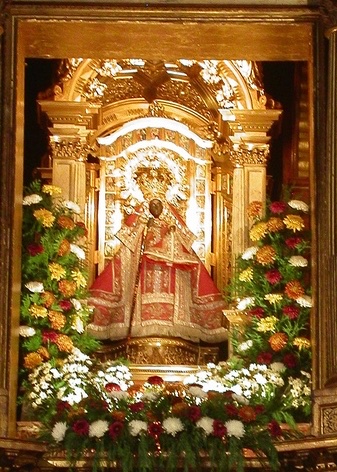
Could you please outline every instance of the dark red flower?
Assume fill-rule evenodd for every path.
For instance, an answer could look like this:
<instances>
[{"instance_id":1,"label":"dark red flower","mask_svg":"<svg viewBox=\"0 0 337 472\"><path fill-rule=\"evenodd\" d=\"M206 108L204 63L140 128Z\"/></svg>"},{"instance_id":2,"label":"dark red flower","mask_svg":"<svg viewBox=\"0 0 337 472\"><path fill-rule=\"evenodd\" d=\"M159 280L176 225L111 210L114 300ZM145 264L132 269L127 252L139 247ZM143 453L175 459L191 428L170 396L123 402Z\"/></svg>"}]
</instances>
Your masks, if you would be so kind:
<instances>
[{"instance_id":1,"label":"dark red flower","mask_svg":"<svg viewBox=\"0 0 337 472\"><path fill-rule=\"evenodd\" d=\"M108 383L105 385L105 389L107 392L120 391L121 391L121 386L116 383L114 383L110 382L112 383Z\"/></svg>"},{"instance_id":2,"label":"dark red flower","mask_svg":"<svg viewBox=\"0 0 337 472\"><path fill-rule=\"evenodd\" d=\"M58 413L61 413L67 410L70 410L71 408L71 406L68 402L64 401L60 401L62 400L58 401L56 405L56 409Z\"/></svg>"},{"instance_id":3,"label":"dark red flower","mask_svg":"<svg viewBox=\"0 0 337 472\"><path fill-rule=\"evenodd\" d=\"M89 423L88 421L84 419L79 419L81 420L77 420L73 425L72 428L75 433L82 436L88 435L89 431Z\"/></svg>"},{"instance_id":4,"label":"dark red flower","mask_svg":"<svg viewBox=\"0 0 337 472\"><path fill-rule=\"evenodd\" d=\"M122 433L124 425L123 422L119 421L115 421L109 425L109 428L108 433L111 439L116 439Z\"/></svg>"},{"instance_id":5,"label":"dark red flower","mask_svg":"<svg viewBox=\"0 0 337 472\"><path fill-rule=\"evenodd\" d=\"M145 405L144 402L140 401L129 405L130 410L135 413L139 412L143 410Z\"/></svg>"},{"instance_id":6,"label":"dark red flower","mask_svg":"<svg viewBox=\"0 0 337 472\"><path fill-rule=\"evenodd\" d=\"M259 318L259 319L263 317L264 315L264 309L261 307L257 307L253 308L248 311L248 315L249 315L253 317Z\"/></svg>"},{"instance_id":7,"label":"dark red flower","mask_svg":"<svg viewBox=\"0 0 337 472\"><path fill-rule=\"evenodd\" d=\"M274 214L278 214L282 213L286 210L287 206L288 205L284 202L280 201L274 201L276 202L272 202L269 206L270 211Z\"/></svg>"},{"instance_id":8,"label":"dark red flower","mask_svg":"<svg viewBox=\"0 0 337 472\"><path fill-rule=\"evenodd\" d=\"M147 381L149 384L154 385L162 385L164 382L163 378L159 376L155 375L154 376L150 376Z\"/></svg>"},{"instance_id":9,"label":"dark red flower","mask_svg":"<svg viewBox=\"0 0 337 472\"><path fill-rule=\"evenodd\" d=\"M200 407L195 405L191 405L193 406L190 406L187 412L187 415L189 419L193 422L197 422L201 417L202 415Z\"/></svg>"},{"instance_id":10,"label":"dark red flower","mask_svg":"<svg viewBox=\"0 0 337 472\"><path fill-rule=\"evenodd\" d=\"M213 435L217 437L223 438L226 434L227 433L227 429L223 422L219 420L214 420L213 423Z\"/></svg>"},{"instance_id":11,"label":"dark red flower","mask_svg":"<svg viewBox=\"0 0 337 472\"><path fill-rule=\"evenodd\" d=\"M69 311L73 306L73 304L68 300L61 300L59 303L60 308L64 311Z\"/></svg>"},{"instance_id":12,"label":"dark red flower","mask_svg":"<svg viewBox=\"0 0 337 472\"><path fill-rule=\"evenodd\" d=\"M42 245L37 243L32 243L28 245L27 248L28 253L32 256L35 256L44 252L44 249Z\"/></svg>"},{"instance_id":13,"label":"dark red flower","mask_svg":"<svg viewBox=\"0 0 337 472\"><path fill-rule=\"evenodd\" d=\"M238 414L242 421L247 422L251 422L255 420L256 418L256 411L253 407L248 405L245 405L241 407L238 413Z\"/></svg>"},{"instance_id":14,"label":"dark red flower","mask_svg":"<svg viewBox=\"0 0 337 472\"><path fill-rule=\"evenodd\" d=\"M269 365L272 361L273 356L272 353L266 352L261 352L257 357L257 362L260 364L264 364Z\"/></svg>"},{"instance_id":15,"label":"dark red flower","mask_svg":"<svg viewBox=\"0 0 337 472\"><path fill-rule=\"evenodd\" d=\"M265 406L261 404L259 405L257 405L253 408L255 408L255 411L257 415L261 414L265 412Z\"/></svg>"},{"instance_id":16,"label":"dark red flower","mask_svg":"<svg viewBox=\"0 0 337 472\"><path fill-rule=\"evenodd\" d=\"M265 277L268 282L273 285L279 283L282 278L282 276L278 269L270 269L265 273Z\"/></svg>"},{"instance_id":17,"label":"dark red flower","mask_svg":"<svg viewBox=\"0 0 337 472\"><path fill-rule=\"evenodd\" d=\"M268 429L271 435L274 437L282 435L282 430L278 422L274 420L272 420L268 425Z\"/></svg>"},{"instance_id":18,"label":"dark red flower","mask_svg":"<svg viewBox=\"0 0 337 472\"><path fill-rule=\"evenodd\" d=\"M302 238L293 236L295 237L286 238L285 243L289 248L294 249L295 249L297 245L298 245L303 242Z\"/></svg>"},{"instance_id":19,"label":"dark red flower","mask_svg":"<svg viewBox=\"0 0 337 472\"><path fill-rule=\"evenodd\" d=\"M42 333L42 337L43 343L45 343L50 342L55 343L58 338L58 334L54 331L43 331Z\"/></svg>"},{"instance_id":20,"label":"dark red flower","mask_svg":"<svg viewBox=\"0 0 337 472\"><path fill-rule=\"evenodd\" d=\"M284 365L289 368L295 368L297 364L297 359L295 355L291 353L289 353L284 355L283 360Z\"/></svg>"},{"instance_id":21,"label":"dark red flower","mask_svg":"<svg viewBox=\"0 0 337 472\"><path fill-rule=\"evenodd\" d=\"M237 416L238 412L238 408L234 405L232 404L228 404L230 405L225 405L225 409L228 415L233 416Z\"/></svg>"},{"instance_id":22,"label":"dark red flower","mask_svg":"<svg viewBox=\"0 0 337 472\"><path fill-rule=\"evenodd\" d=\"M78 222L77 221L76 226L82 229L83 231L83 235L86 236L88 235L88 231L84 223L82 222Z\"/></svg>"},{"instance_id":23,"label":"dark red flower","mask_svg":"<svg viewBox=\"0 0 337 472\"><path fill-rule=\"evenodd\" d=\"M287 306L284 306L282 310L284 315L288 317L290 319L296 319L298 316L300 312L300 311L299 307L291 305Z\"/></svg>"},{"instance_id":24,"label":"dark red flower","mask_svg":"<svg viewBox=\"0 0 337 472\"><path fill-rule=\"evenodd\" d=\"M156 439L160 436L163 430L161 423L156 421L157 422L153 422L149 423L148 428L148 432L150 436Z\"/></svg>"}]
</instances>

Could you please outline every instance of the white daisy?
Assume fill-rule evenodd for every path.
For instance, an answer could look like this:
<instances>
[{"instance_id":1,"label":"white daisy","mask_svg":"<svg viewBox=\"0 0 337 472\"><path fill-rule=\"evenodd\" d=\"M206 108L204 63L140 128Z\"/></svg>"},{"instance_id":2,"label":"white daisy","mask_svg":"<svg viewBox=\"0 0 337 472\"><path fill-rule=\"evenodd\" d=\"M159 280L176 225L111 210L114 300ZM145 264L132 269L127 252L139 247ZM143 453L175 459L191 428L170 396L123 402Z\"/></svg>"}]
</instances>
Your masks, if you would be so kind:
<instances>
[{"instance_id":1,"label":"white daisy","mask_svg":"<svg viewBox=\"0 0 337 472\"><path fill-rule=\"evenodd\" d=\"M40 195L36 194L31 194L33 195L29 195L25 197L24 197L23 201L23 205L28 206L35 204L36 204L42 201L42 197Z\"/></svg>"},{"instance_id":2,"label":"white daisy","mask_svg":"<svg viewBox=\"0 0 337 472\"><path fill-rule=\"evenodd\" d=\"M82 248L75 244L70 244L70 251L78 257L78 259L83 260L85 260L85 252Z\"/></svg>"},{"instance_id":3,"label":"white daisy","mask_svg":"<svg viewBox=\"0 0 337 472\"><path fill-rule=\"evenodd\" d=\"M296 301L301 307L310 308L312 307L312 300L310 296L304 295L303 296L296 299Z\"/></svg>"},{"instance_id":4,"label":"white daisy","mask_svg":"<svg viewBox=\"0 0 337 472\"><path fill-rule=\"evenodd\" d=\"M245 310L248 306L253 304L254 300L254 298L252 297L247 297L239 301L237 305L237 309L241 311Z\"/></svg>"},{"instance_id":5,"label":"white daisy","mask_svg":"<svg viewBox=\"0 0 337 472\"><path fill-rule=\"evenodd\" d=\"M207 434L205 435L210 435L213 431L213 424L214 420L212 418L208 417L203 417L197 421L196 426L202 429Z\"/></svg>"},{"instance_id":6,"label":"white daisy","mask_svg":"<svg viewBox=\"0 0 337 472\"><path fill-rule=\"evenodd\" d=\"M67 200L63 202L63 206L67 208L77 214L80 214L81 212L80 206L74 202L69 200Z\"/></svg>"},{"instance_id":7,"label":"white daisy","mask_svg":"<svg viewBox=\"0 0 337 472\"><path fill-rule=\"evenodd\" d=\"M147 430L147 423L143 421L139 420L131 420L129 424L129 426L130 434L133 436L138 436L140 433L148 431Z\"/></svg>"},{"instance_id":8,"label":"white daisy","mask_svg":"<svg viewBox=\"0 0 337 472\"><path fill-rule=\"evenodd\" d=\"M36 332L34 328L29 326L23 325L19 327L19 332L20 336L25 337L29 337L33 336Z\"/></svg>"},{"instance_id":9,"label":"white daisy","mask_svg":"<svg viewBox=\"0 0 337 472\"><path fill-rule=\"evenodd\" d=\"M64 439L67 428L67 424L64 422L57 422L54 426L51 433L53 437L56 442L60 442Z\"/></svg>"},{"instance_id":10,"label":"white daisy","mask_svg":"<svg viewBox=\"0 0 337 472\"><path fill-rule=\"evenodd\" d=\"M233 436L238 438L242 438L244 436L245 432L244 426L242 422L238 420L230 420L226 422L225 423L225 428L226 426L228 436Z\"/></svg>"},{"instance_id":11,"label":"white daisy","mask_svg":"<svg viewBox=\"0 0 337 472\"><path fill-rule=\"evenodd\" d=\"M43 283L34 281L32 282L28 282L25 286L27 289L34 293L41 293L45 290L44 289Z\"/></svg>"},{"instance_id":12,"label":"white daisy","mask_svg":"<svg viewBox=\"0 0 337 472\"><path fill-rule=\"evenodd\" d=\"M183 431L184 430L184 426L180 418L173 417L164 419L162 424L165 431L173 436L174 436L179 432Z\"/></svg>"},{"instance_id":13,"label":"white daisy","mask_svg":"<svg viewBox=\"0 0 337 472\"><path fill-rule=\"evenodd\" d=\"M244 260L248 260L252 259L257 252L258 248L257 246L253 246L246 249L241 256L242 259Z\"/></svg>"},{"instance_id":14,"label":"white daisy","mask_svg":"<svg viewBox=\"0 0 337 472\"><path fill-rule=\"evenodd\" d=\"M107 421L101 420L97 420L90 424L89 429L89 437L95 437L100 438L104 436L105 432L107 432L109 427L109 425Z\"/></svg>"},{"instance_id":15,"label":"white daisy","mask_svg":"<svg viewBox=\"0 0 337 472\"><path fill-rule=\"evenodd\" d=\"M300 211L307 212L309 211L309 206L304 202L300 200L290 200L288 203L288 205L292 208Z\"/></svg>"},{"instance_id":16,"label":"white daisy","mask_svg":"<svg viewBox=\"0 0 337 472\"><path fill-rule=\"evenodd\" d=\"M289 264L295 267L307 267L308 265L308 260L305 258L301 256L297 255L298 256L294 256L290 257L289 262Z\"/></svg>"}]
</instances>

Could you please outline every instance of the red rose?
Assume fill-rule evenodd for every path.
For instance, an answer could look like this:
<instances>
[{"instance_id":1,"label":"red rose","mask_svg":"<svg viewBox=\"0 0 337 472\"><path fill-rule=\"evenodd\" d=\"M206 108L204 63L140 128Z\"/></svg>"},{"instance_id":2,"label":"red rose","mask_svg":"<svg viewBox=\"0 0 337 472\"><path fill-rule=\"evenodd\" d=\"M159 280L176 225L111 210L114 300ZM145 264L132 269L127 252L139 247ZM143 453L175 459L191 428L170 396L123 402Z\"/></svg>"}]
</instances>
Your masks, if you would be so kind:
<instances>
[{"instance_id":1,"label":"red rose","mask_svg":"<svg viewBox=\"0 0 337 472\"><path fill-rule=\"evenodd\" d=\"M187 414L188 418L193 422L197 422L200 419L202 415L200 407L195 405L193 405L189 407Z\"/></svg>"},{"instance_id":2,"label":"red rose","mask_svg":"<svg viewBox=\"0 0 337 472\"><path fill-rule=\"evenodd\" d=\"M73 425L72 428L75 433L79 435L84 436L88 435L89 431L89 422L83 419L79 419L81 420L77 420Z\"/></svg>"},{"instance_id":3,"label":"red rose","mask_svg":"<svg viewBox=\"0 0 337 472\"><path fill-rule=\"evenodd\" d=\"M161 423L156 421L157 422L153 422L148 425L148 432L150 436L154 438L158 438L162 432L163 430Z\"/></svg>"},{"instance_id":4,"label":"red rose","mask_svg":"<svg viewBox=\"0 0 337 472\"><path fill-rule=\"evenodd\" d=\"M221 420L214 420L213 423L213 435L217 437L223 438L226 434L227 433L227 429Z\"/></svg>"},{"instance_id":5,"label":"red rose","mask_svg":"<svg viewBox=\"0 0 337 472\"><path fill-rule=\"evenodd\" d=\"M40 244L34 243L32 243L28 245L27 248L28 253L32 256L35 256L44 252L44 249L42 245Z\"/></svg>"},{"instance_id":6,"label":"red rose","mask_svg":"<svg viewBox=\"0 0 337 472\"><path fill-rule=\"evenodd\" d=\"M302 238L298 237L290 237L285 240L285 243L289 248L294 249L295 249L297 245L298 245L303 242Z\"/></svg>"},{"instance_id":7,"label":"red rose","mask_svg":"<svg viewBox=\"0 0 337 472\"><path fill-rule=\"evenodd\" d=\"M59 303L59 305L63 311L68 311L73 307L72 303L68 300L61 300Z\"/></svg>"},{"instance_id":8,"label":"red rose","mask_svg":"<svg viewBox=\"0 0 337 472\"><path fill-rule=\"evenodd\" d=\"M282 435L282 430L280 426L277 421L273 420L268 424L268 429L271 435L274 437Z\"/></svg>"},{"instance_id":9,"label":"red rose","mask_svg":"<svg viewBox=\"0 0 337 472\"><path fill-rule=\"evenodd\" d=\"M109 425L109 429L108 432L111 439L114 439L118 437L122 432L124 426L123 422L119 421L115 421Z\"/></svg>"},{"instance_id":10,"label":"red rose","mask_svg":"<svg viewBox=\"0 0 337 472\"><path fill-rule=\"evenodd\" d=\"M150 376L147 381L149 384L154 385L162 385L164 382L163 378L159 376L155 375L154 376Z\"/></svg>"},{"instance_id":11,"label":"red rose","mask_svg":"<svg viewBox=\"0 0 337 472\"><path fill-rule=\"evenodd\" d=\"M286 209L287 208L287 204L285 202L279 201L275 201L277 202L272 202L269 206L270 211L274 214L278 214L283 213Z\"/></svg>"},{"instance_id":12,"label":"red rose","mask_svg":"<svg viewBox=\"0 0 337 472\"><path fill-rule=\"evenodd\" d=\"M296 319L298 316L300 311L299 307L288 305L290 306L284 306L282 310L284 315L288 317L290 319Z\"/></svg>"},{"instance_id":13,"label":"red rose","mask_svg":"<svg viewBox=\"0 0 337 472\"><path fill-rule=\"evenodd\" d=\"M264 315L264 309L261 307L257 307L253 308L248 311L248 315L255 317L259 319L263 317Z\"/></svg>"},{"instance_id":14,"label":"red rose","mask_svg":"<svg viewBox=\"0 0 337 472\"><path fill-rule=\"evenodd\" d=\"M259 364L263 364L268 365L272 362L272 357L273 357L272 353L266 352L262 352L264 353L260 353L257 357L257 361Z\"/></svg>"},{"instance_id":15,"label":"red rose","mask_svg":"<svg viewBox=\"0 0 337 472\"><path fill-rule=\"evenodd\" d=\"M45 343L50 342L55 343L58 338L58 334L54 331L43 331L42 333L42 337L43 343Z\"/></svg>"},{"instance_id":16,"label":"red rose","mask_svg":"<svg viewBox=\"0 0 337 472\"><path fill-rule=\"evenodd\" d=\"M226 404L225 409L228 415L233 416L237 416L238 412L238 408L234 405L230 404L231 405L227 405Z\"/></svg>"},{"instance_id":17,"label":"red rose","mask_svg":"<svg viewBox=\"0 0 337 472\"><path fill-rule=\"evenodd\" d=\"M129 407L132 412L135 413L139 412L143 410L145 405L144 402L140 401L133 404L130 404Z\"/></svg>"},{"instance_id":18,"label":"red rose","mask_svg":"<svg viewBox=\"0 0 337 472\"><path fill-rule=\"evenodd\" d=\"M290 353L286 354L285 354L283 358L283 363L284 363L286 367L291 368L295 368L297 364L297 360L295 355Z\"/></svg>"},{"instance_id":19,"label":"red rose","mask_svg":"<svg viewBox=\"0 0 337 472\"><path fill-rule=\"evenodd\" d=\"M105 385L105 389L107 392L120 391L121 391L121 389L120 385L110 382L112 383L108 383Z\"/></svg>"},{"instance_id":20,"label":"red rose","mask_svg":"<svg viewBox=\"0 0 337 472\"><path fill-rule=\"evenodd\" d=\"M265 277L268 282L273 285L279 283L282 278L282 276L278 269L270 269L265 273Z\"/></svg>"}]
</instances>

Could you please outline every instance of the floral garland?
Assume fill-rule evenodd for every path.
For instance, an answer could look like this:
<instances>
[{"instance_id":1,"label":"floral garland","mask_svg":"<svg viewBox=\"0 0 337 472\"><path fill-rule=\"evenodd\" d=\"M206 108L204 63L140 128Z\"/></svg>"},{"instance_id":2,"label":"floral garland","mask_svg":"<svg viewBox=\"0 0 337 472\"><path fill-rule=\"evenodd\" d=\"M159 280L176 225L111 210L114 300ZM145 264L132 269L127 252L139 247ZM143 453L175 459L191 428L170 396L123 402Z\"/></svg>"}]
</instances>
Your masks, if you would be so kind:
<instances>
[{"instance_id":1,"label":"floral garland","mask_svg":"<svg viewBox=\"0 0 337 472\"><path fill-rule=\"evenodd\" d=\"M265 216L262 218L262 202L252 202L248 212L253 221L249 234L253 245L246 249L237 260L236 275L232 283L230 300L242 314L244 322L243 328L234 330L232 341L235 355L242 359L244 364L251 363L277 366L291 387L300 390L307 387L311 369L311 349L309 327L310 310L312 305L310 293L310 276L309 265L310 249L306 227L309 208L307 204L300 200L290 200L289 202L279 201L270 203L266 209ZM293 398L294 410L301 406L302 419L309 419L311 403L310 395L305 395L301 400Z\"/></svg>"},{"instance_id":2,"label":"floral garland","mask_svg":"<svg viewBox=\"0 0 337 472\"><path fill-rule=\"evenodd\" d=\"M42 185L36 180L25 191L23 202L22 270L21 324L20 334L24 339L21 345L23 367L28 372L46 362L56 362L72 353L75 346L85 352L89 352L98 347L97 341L86 334L85 329L91 312L85 302L87 282L86 268L84 263L85 257L86 229L79 216L80 208L76 203L61 199L61 188L50 185Z\"/></svg>"},{"instance_id":3,"label":"floral garland","mask_svg":"<svg viewBox=\"0 0 337 472\"><path fill-rule=\"evenodd\" d=\"M274 470L279 467L275 441L285 435L279 424L284 421L295 426L294 416L308 415L310 402L310 344L308 338L308 319L311 303L308 286L308 244L302 234L306 221L298 214L308 209L302 201L276 202L268 207L271 214L262 219L262 204L253 202L249 215L255 219L249 235L255 245L247 249L238 260L238 269L232 285L231 299L247 320L243 328L233 334L234 356L225 363L217 365L211 364L187 378L184 383L165 382L158 376L151 377L142 386L135 388L129 368L125 362L102 362L86 355L97 348L97 342L85 333L91 310L85 303L86 290L85 259L85 229L78 216L80 211L75 203L61 200L59 188L34 182L24 196L22 291L21 313L22 363L27 379L24 383L28 402L43 426L41 437L57 450L65 450L71 466L89 452L94 470L106 465L117 465L125 472L136 470L149 472L161 467L174 471L179 463L186 468L196 468L204 458L220 471L244 470L248 450Z\"/></svg>"}]
</instances>

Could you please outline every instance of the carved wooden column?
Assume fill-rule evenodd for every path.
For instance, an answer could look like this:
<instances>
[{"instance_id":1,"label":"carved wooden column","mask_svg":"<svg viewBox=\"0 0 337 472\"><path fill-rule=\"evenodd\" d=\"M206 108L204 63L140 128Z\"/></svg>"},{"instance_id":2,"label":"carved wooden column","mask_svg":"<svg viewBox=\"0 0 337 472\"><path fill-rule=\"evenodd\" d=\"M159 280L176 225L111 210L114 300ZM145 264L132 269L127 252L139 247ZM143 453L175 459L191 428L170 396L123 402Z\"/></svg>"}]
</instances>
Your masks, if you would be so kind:
<instances>
[{"instance_id":1,"label":"carved wooden column","mask_svg":"<svg viewBox=\"0 0 337 472\"><path fill-rule=\"evenodd\" d=\"M90 148L90 133L96 128L96 120L99 107L89 105L85 102L69 102L57 101L39 101L39 105L41 109L47 116L52 125L49 129L51 135L50 142L52 153L53 171L52 178L53 184L62 188L64 197L76 202L81 208L85 208L86 198L86 168L85 164Z\"/></svg>"},{"instance_id":2,"label":"carved wooden column","mask_svg":"<svg viewBox=\"0 0 337 472\"><path fill-rule=\"evenodd\" d=\"M328 42L328 63L326 121L326 147L325 154L321 157L317 172L317 225L318 229L317 240L318 257L317 272L317 301L316 316L313 325L314 340L315 344L314 363L315 382L314 387L314 434L328 436L336 436L337 432L337 209L336 205L337 199L337 1L322 1L320 7L322 18L325 23Z\"/></svg>"}]
</instances>

